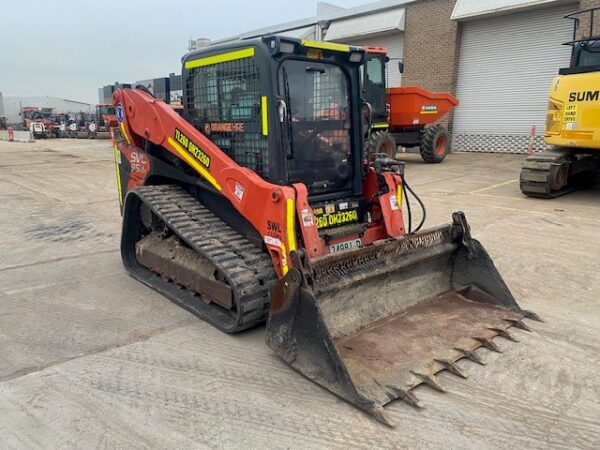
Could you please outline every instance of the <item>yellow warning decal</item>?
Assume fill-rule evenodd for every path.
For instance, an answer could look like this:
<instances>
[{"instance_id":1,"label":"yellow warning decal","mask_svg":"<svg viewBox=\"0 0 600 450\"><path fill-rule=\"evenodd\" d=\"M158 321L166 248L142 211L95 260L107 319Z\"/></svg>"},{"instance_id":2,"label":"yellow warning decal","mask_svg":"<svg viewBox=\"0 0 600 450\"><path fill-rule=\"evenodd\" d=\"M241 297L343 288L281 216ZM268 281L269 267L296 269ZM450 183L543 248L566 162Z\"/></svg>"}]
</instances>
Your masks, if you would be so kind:
<instances>
[{"instance_id":1,"label":"yellow warning decal","mask_svg":"<svg viewBox=\"0 0 600 450\"><path fill-rule=\"evenodd\" d=\"M116 144L113 147L114 156L115 162L118 191L119 202L121 206L123 203L123 198L121 178L120 169L121 155Z\"/></svg>"},{"instance_id":2,"label":"yellow warning decal","mask_svg":"<svg viewBox=\"0 0 600 450\"><path fill-rule=\"evenodd\" d=\"M377 129L384 128L388 128L389 126L389 124L387 123L374 123L373 125L372 123L372 128Z\"/></svg>"},{"instance_id":3,"label":"yellow warning decal","mask_svg":"<svg viewBox=\"0 0 600 450\"><path fill-rule=\"evenodd\" d=\"M342 44L327 42L315 41L303 39L301 41L301 45L308 47L320 49L331 50L336 51L349 52L351 48L347 45Z\"/></svg>"},{"instance_id":4,"label":"yellow warning decal","mask_svg":"<svg viewBox=\"0 0 600 450\"><path fill-rule=\"evenodd\" d=\"M287 215L286 220L286 224L287 238L290 249L290 252L296 250L295 222L295 204L294 199L287 199L286 204L286 211Z\"/></svg>"},{"instance_id":5,"label":"yellow warning decal","mask_svg":"<svg viewBox=\"0 0 600 450\"><path fill-rule=\"evenodd\" d=\"M253 57L255 53L255 49L253 47L249 47L234 51L211 56L193 60L185 62L185 68L189 69L231 61L246 58Z\"/></svg>"},{"instance_id":6,"label":"yellow warning decal","mask_svg":"<svg viewBox=\"0 0 600 450\"><path fill-rule=\"evenodd\" d=\"M577 105L575 104L570 104L566 105L564 110L563 121L566 123L571 123L576 122L577 114Z\"/></svg>"},{"instance_id":7,"label":"yellow warning decal","mask_svg":"<svg viewBox=\"0 0 600 450\"><path fill-rule=\"evenodd\" d=\"M269 135L268 134L268 119L267 102L267 98L266 96L262 96L261 100L261 104L262 126L262 134L265 136Z\"/></svg>"},{"instance_id":8,"label":"yellow warning decal","mask_svg":"<svg viewBox=\"0 0 600 450\"><path fill-rule=\"evenodd\" d=\"M183 133L179 130L175 128L175 133L174 135L175 139L180 145L191 153L199 161L204 165L207 169L210 168L210 157Z\"/></svg>"},{"instance_id":9,"label":"yellow warning decal","mask_svg":"<svg viewBox=\"0 0 600 450\"><path fill-rule=\"evenodd\" d=\"M216 180L200 162L196 159L183 147L174 139L170 137L168 137L167 141L172 148L179 154L184 161L185 161L192 167L212 185L216 189L220 191L223 190L219 184Z\"/></svg>"}]
</instances>

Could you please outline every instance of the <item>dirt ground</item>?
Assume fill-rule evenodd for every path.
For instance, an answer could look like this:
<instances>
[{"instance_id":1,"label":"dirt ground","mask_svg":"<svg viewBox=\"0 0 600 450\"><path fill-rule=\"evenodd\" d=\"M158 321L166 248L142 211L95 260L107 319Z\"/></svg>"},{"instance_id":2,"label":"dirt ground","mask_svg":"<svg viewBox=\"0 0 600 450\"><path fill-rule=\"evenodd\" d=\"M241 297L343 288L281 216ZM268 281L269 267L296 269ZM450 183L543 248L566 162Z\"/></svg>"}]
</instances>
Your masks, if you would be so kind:
<instances>
[{"instance_id":1,"label":"dirt ground","mask_svg":"<svg viewBox=\"0 0 600 450\"><path fill-rule=\"evenodd\" d=\"M504 354L478 349L486 367L463 360L458 363L470 377L465 380L444 372L439 378L449 391L444 394L423 386L415 390L425 408L416 409L398 400L386 407L399 427L390 429L289 369L264 343L264 326L232 337L221 333L125 274L119 256L120 220L111 147L107 141L45 140L32 144L0 142L0 440L2 448L389 448L600 448L600 189L578 192L550 201L530 199L520 195L517 178L524 155L452 154L440 165L424 165L416 155L407 155L407 179L428 205L428 227L449 221L452 211L465 210L474 236L484 244L522 307L537 312L547 323L528 322L534 332L514 331L520 343L494 338Z\"/></svg>"}]
</instances>

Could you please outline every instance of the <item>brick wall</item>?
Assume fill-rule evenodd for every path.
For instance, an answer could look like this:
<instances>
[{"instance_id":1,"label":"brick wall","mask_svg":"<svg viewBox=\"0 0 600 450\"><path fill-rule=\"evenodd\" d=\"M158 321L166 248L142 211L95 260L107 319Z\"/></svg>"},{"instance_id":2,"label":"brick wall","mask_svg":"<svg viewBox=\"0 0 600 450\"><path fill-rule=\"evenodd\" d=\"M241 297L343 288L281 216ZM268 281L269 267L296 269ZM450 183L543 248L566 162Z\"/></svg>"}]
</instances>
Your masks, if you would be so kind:
<instances>
[{"instance_id":1,"label":"brick wall","mask_svg":"<svg viewBox=\"0 0 600 450\"><path fill-rule=\"evenodd\" d=\"M406 4L406 18L404 36L404 57L405 69L402 82L403 85L417 85L429 90L455 92L458 55L458 23L450 19L456 0L424 0ZM447 125L451 122L451 115L447 115L441 122Z\"/></svg>"},{"instance_id":2,"label":"brick wall","mask_svg":"<svg viewBox=\"0 0 600 450\"><path fill-rule=\"evenodd\" d=\"M589 27L590 13L580 15L580 33L577 37L589 36ZM596 7L600 7L600 0L580 0L580 10L583 10ZM593 35L600 35L600 10L594 12L594 20Z\"/></svg>"}]
</instances>

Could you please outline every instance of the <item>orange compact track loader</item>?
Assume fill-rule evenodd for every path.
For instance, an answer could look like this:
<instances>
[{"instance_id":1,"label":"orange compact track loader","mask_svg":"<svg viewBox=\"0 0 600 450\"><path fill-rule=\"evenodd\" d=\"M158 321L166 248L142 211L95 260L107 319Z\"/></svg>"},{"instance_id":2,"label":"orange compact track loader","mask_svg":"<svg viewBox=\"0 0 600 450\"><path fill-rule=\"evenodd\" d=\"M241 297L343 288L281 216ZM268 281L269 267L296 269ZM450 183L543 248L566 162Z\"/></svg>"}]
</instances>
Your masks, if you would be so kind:
<instances>
[{"instance_id":1,"label":"orange compact track loader","mask_svg":"<svg viewBox=\"0 0 600 450\"><path fill-rule=\"evenodd\" d=\"M114 102L118 125L113 131L117 178L123 218L121 249L124 265L131 275L226 333L236 332L267 322L266 343L294 369L391 426L394 421L382 406L397 398L419 405L411 389L423 383L443 390L434 374L445 369L464 377L456 361L465 357L481 363L475 350L482 346L498 351L493 336L511 337L509 327L528 328L522 319L538 316L519 307L481 244L472 238L463 213L454 212L451 223L420 232L424 220L413 230L411 216L405 226L402 206L411 190L403 174L403 163L387 157L370 158L364 152L363 116L369 109L361 98L360 67L366 55L360 47L271 36L197 50L183 57L184 110L178 112L140 87L115 91Z\"/></svg>"}]
</instances>

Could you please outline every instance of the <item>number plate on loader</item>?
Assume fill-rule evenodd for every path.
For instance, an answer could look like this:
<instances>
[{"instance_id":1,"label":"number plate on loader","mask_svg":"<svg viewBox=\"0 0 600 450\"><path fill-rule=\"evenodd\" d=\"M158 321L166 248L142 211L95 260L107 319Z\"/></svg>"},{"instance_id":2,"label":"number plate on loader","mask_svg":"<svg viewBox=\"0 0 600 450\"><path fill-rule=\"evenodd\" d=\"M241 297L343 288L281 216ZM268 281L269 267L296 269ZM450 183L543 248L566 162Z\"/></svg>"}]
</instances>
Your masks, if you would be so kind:
<instances>
[{"instance_id":1,"label":"number plate on loader","mask_svg":"<svg viewBox=\"0 0 600 450\"><path fill-rule=\"evenodd\" d=\"M348 250L358 248L362 246L362 241L359 239L353 239L351 240L345 241L331 245L330 246L330 253L334 253Z\"/></svg>"}]
</instances>

